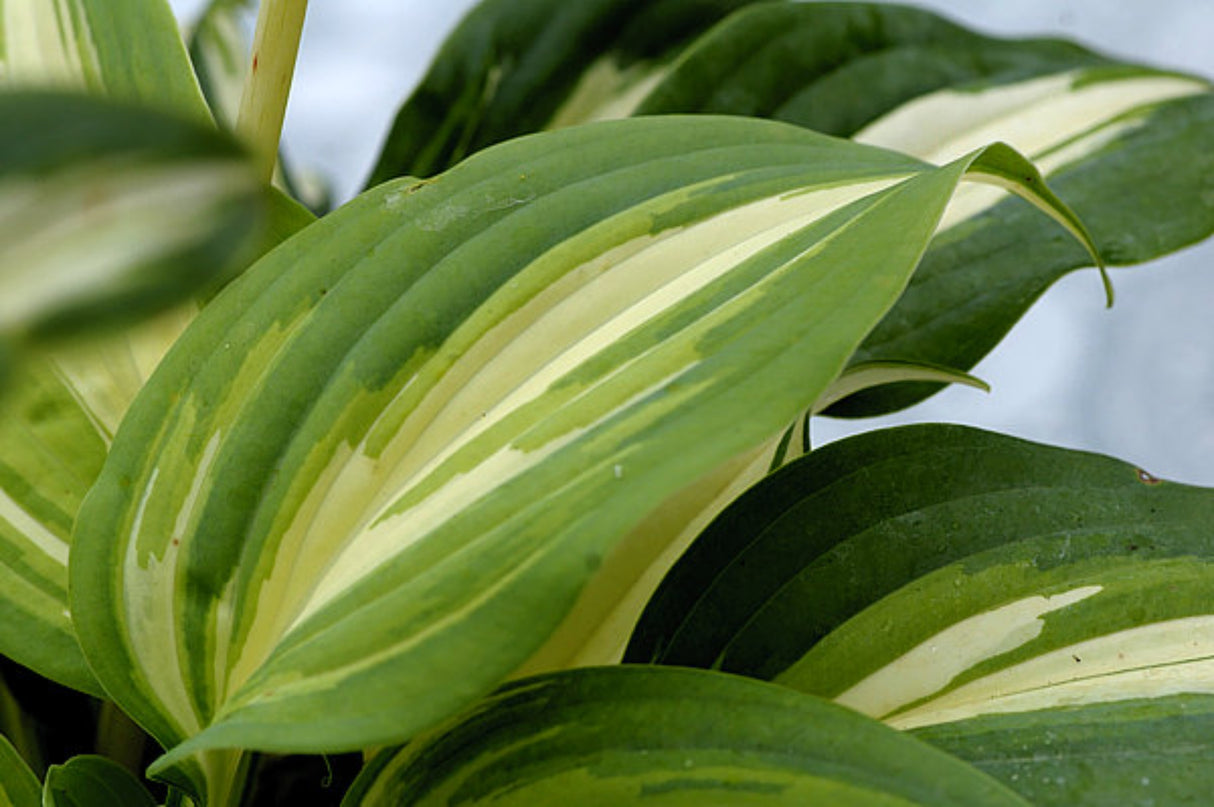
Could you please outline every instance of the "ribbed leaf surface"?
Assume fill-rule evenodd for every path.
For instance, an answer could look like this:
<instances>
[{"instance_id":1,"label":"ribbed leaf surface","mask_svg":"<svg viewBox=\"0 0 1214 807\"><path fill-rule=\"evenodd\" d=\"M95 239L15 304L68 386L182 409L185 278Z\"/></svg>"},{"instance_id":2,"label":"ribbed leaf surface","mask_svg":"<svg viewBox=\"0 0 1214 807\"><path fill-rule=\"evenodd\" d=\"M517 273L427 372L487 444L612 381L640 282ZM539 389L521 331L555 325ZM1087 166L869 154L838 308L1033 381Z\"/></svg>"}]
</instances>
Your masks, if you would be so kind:
<instances>
[{"instance_id":1,"label":"ribbed leaf surface","mask_svg":"<svg viewBox=\"0 0 1214 807\"><path fill-rule=\"evenodd\" d=\"M342 804L346 807L383 807L403 805L624 805L808 805L1021 805L1025 802L959 761L855 713L820 700L732 676L685 670L633 667L578 670L519 682L504 688L440 731L400 750L384 752L374 759Z\"/></svg>"},{"instance_id":2,"label":"ribbed leaf surface","mask_svg":"<svg viewBox=\"0 0 1214 807\"><path fill-rule=\"evenodd\" d=\"M184 335L131 410L79 519L72 562L72 601L90 661L114 698L169 747L193 736L171 759L208 747L333 750L399 741L485 693L536 650L563 617L612 546L658 504L724 463L773 439L831 383L862 336L899 295L959 178L1033 171L1006 149L995 148L941 169L779 124L735 119L676 118L623 121L526 138L488 151L434 180L382 186L297 235L222 293ZM1075 227L1036 179L1022 191Z\"/></svg>"},{"instance_id":3,"label":"ribbed leaf surface","mask_svg":"<svg viewBox=\"0 0 1214 807\"><path fill-rule=\"evenodd\" d=\"M377 175L426 170L440 144L488 142L506 135L506 127L486 125L487 139L479 142L480 126L510 94L489 79L500 75L545 98L533 76L515 64L566 64L566 78L597 59L557 114L529 116L508 105L509 133L630 114L711 113L768 117L888 147L941 164L993 139L1008 142L1037 163L1088 225L1109 265L1142 264L1214 234L1209 177L1213 176L1214 98L1205 79L1127 65L1060 39L1007 40L976 34L926 11L887 3L770 3L740 6L714 26L696 29L697 37L667 39L670 52L659 69L612 72L602 67L619 62L612 16L579 15L581 41L572 57L573 38L540 36L541 25L523 26L516 35L492 2L478 7L431 68L447 82L427 83L404 108ZM1091 264L1086 254L1022 204L992 188L963 190L906 295L853 358L854 363L903 362L969 369L991 350L1040 295L1063 274ZM941 388L921 381L879 386L839 401L829 414L867 417L906 407ZM512 36L509 55L496 60L489 42ZM643 27L656 39L667 29L651 20ZM469 65L480 65L479 82L463 80ZM546 9L552 26L570 14ZM670 2L659 6L683 9L701 4Z\"/></svg>"}]
</instances>

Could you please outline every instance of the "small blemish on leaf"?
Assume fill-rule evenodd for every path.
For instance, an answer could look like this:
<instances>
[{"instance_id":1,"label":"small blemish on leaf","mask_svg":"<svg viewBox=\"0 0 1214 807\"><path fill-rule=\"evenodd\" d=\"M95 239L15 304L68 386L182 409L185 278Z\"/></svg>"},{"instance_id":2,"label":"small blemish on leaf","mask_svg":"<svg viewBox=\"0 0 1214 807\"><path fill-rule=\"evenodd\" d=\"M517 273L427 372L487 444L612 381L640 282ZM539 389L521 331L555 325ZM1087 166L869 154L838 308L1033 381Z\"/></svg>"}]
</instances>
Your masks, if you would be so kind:
<instances>
[{"instance_id":1,"label":"small blemish on leaf","mask_svg":"<svg viewBox=\"0 0 1214 807\"><path fill-rule=\"evenodd\" d=\"M1081 663L1081 659L1078 655L1072 654L1072 656L1073 660L1077 663Z\"/></svg>"},{"instance_id":2,"label":"small blemish on leaf","mask_svg":"<svg viewBox=\"0 0 1214 807\"><path fill-rule=\"evenodd\" d=\"M1139 481L1147 485L1158 485L1163 481L1155 477L1143 469L1136 469L1136 474Z\"/></svg>"}]
</instances>

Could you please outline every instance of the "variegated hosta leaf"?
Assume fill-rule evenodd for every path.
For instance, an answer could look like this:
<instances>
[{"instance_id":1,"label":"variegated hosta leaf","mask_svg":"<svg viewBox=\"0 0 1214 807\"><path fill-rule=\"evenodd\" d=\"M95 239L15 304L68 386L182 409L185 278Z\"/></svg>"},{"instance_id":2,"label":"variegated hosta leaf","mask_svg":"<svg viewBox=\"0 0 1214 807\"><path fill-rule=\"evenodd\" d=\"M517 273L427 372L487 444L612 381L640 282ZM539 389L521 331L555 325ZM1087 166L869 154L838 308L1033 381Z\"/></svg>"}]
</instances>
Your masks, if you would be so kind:
<instances>
[{"instance_id":1,"label":"variegated hosta leaf","mask_svg":"<svg viewBox=\"0 0 1214 807\"><path fill-rule=\"evenodd\" d=\"M239 150L216 132L152 113L105 105L103 101L74 96L11 94L1 98L0 140L5 158L0 165L0 289L0 306L10 336L51 328L66 319L113 317L112 307L147 306L190 291L301 227L311 217L280 195L268 199L268 227L260 227L265 198ZM189 301L153 318L89 337L24 352L0 398L0 652L58 682L95 695L103 693L80 653L67 611L67 565L71 527L81 500L99 471L110 439L132 398L197 307Z\"/></svg>"},{"instance_id":2,"label":"variegated hosta leaf","mask_svg":"<svg viewBox=\"0 0 1214 807\"><path fill-rule=\"evenodd\" d=\"M1214 176L1214 100L1208 80L1119 64L1069 43L1053 40L1003 40L977 35L934 15L913 8L861 3L772 3L743 8L697 40L635 110L640 114L703 112L770 117L943 162L991 140L1006 141L1031 158L1087 224L1108 264L1141 264L1214 234L1214 204L1209 177ZM966 369L975 365L1055 280L1090 261L1072 242L1045 230L1039 216L992 188L963 189L908 292L855 356L854 362L902 360ZM938 384L915 383L880 387L842 402L831 414L866 417L902 408L940 389ZM627 114L617 107L602 114Z\"/></svg>"},{"instance_id":3,"label":"variegated hosta leaf","mask_svg":"<svg viewBox=\"0 0 1214 807\"><path fill-rule=\"evenodd\" d=\"M36 777L5 736L0 733L0 807L42 807L41 787Z\"/></svg>"},{"instance_id":4,"label":"variegated hosta leaf","mask_svg":"<svg viewBox=\"0 0 1214 807\"><path fill-rule=\"evenodd\" d=\"M67 605L67 568L71 528L77 509L105 459L107 442L61 378L47 362L31 362L18 370L9 390L0 397L0 546L0 653L64 685L99 696L103 694L77 644Z\"/></svg>"},{"instance_id":5,"label":"variegated hosta leaf","mask_svg":"<svg viewBox=\"0 0 1214 807\"><path fill-rule=\"evenodd\" d=\"M191 325L128 413L103 472L79 516L72 557L72 605L89 661L114 699L170 748L192 737L157 769L203 786L199 769L168 767L202 748L337 750L397 741L447 716L498 683L545 641L616 541L661 503L697 479L777 435L829 385L862 335L897 297L957 182L967 172L1033 171L1006 149L993 148L941 169L767 121L698 117L641 119L553 132L490 149L434 180L381 186L294 237L230 286ZM1023 189L1070 226L1075 224L1035 179Z\"/></svg>"},{"instance_id":6,"label":"variegated hosta leaf","mask_svg":"<svg viewBox=\"0 0 1214 807\"><path fill-rule=\"evenodd\" d=\"M1017 133L997 122L985 131L1007 131L1007 139L1035 156L1052 187L1067 199L1087 225L1107 263L1120 266L1143 263L1214 235L1214 154L1207 146L1214 134L1214 95L1205 83L1187 78L1127 70L1120 74L1076 73L988 92L986 99L963 94L925 99L922 106L943 119L946 106L979 108L1001 93L1042 93L1042 97L1014 116L1039 126L1057 120L1070 137L1037 144L1027 131ZM1014 199L999 201L981 194L958 199L907 293L856 354L856 362L894 357L971 368L1001 339L1035 299L1064 274L1090 262L1065 242L1045 235L1036 224L1034 213ZM831 413L851 416L880 414L912 404L940 388L919 384L871 390L845 402ZM872 139L900 149L897 126Z\"/></svg>"},{"instance_id":7,"label":"variegated hosta leaf","mask_svg":"<svg viewBox=\"0 0 1214 807\"><path fill-rule=\"evenodd\" d=\"M1149 804L1159 807L1199 804L1214 790L1214 697L1207 695L1176 695L1028 712L990 715L915 729L913 734L968 761L1011 786L1038 807L1101 807L1112 804Z\"/></svg>"},{"instance_id":8,"label":"variegated hosta leaf","mask_svg":"<svg viewBox=\"0 0 1214 807\"><path fill-rule=\"evenodd\" d=\"M689 670L639 667L613 667L565 672L510 684L424 739L374 758L342 803L350 807L394 807L408 805L616 805L649 803L664 805L932 805L1026 805L1021 798L958 760L855 713L817 699L733 676Z\"/></svg>"},{"instance_id":9,"label":"variegated hosta leaf","mask_svg":"<svg viewBox=\"0 0 1214 807\"><path fill-rule=\"evenodd\" d=\"M129 771L105 757L89 755L73 757L63 764L52 766L48 771L42 794L41 807L135 807L156 807L157 802L147 790Z\"/></svg>"},{"instance_id":10,"label":"variegated hosta leaf","mask_svg":"<svg viewBox=\"0 0 1214 807\"><path fill-rule=\"evenodd\" d=\"M850 136L896 107L934 91L980 83L1003 84L1016 77L1021 79L1110 63L1110 59L1060 39L1008 40L981 35L925 10L892 4L816 2L812 3L765 3L740 10L696 40L646 97L637 99L637 107L621 113L658 114L674 112L727 113L779 119L838 136Z\"/></svg>"},{"instance_id":11,"label":"variegated hosta leaf","mask_svg":"<svg viewBox=\"0 0 1214 807\"><path fill-rule=\"evenodd\" d=\"M370 180L371 185L403 175L431 176L488 145L542 129L608 117L623 117L664 73L686 43L732 11L756 0L579 0L484 0L468 14L444 45L423 80L399 112Z\"/></svg>"},{"instance_id":12,"label":"variegated hosta leaf","mask_svg":"<svg viewBox=\"0 0 1214 807\"><path fill-rule=\"evenodd\" d=\"M1079 723L1102 713L1159 717L1154 702L1174 713L1165 721L1181 738L1189 729L1166 699L1179 694L1214 695L1209 674L1214 613L1208 594L1214 567L1208 528L1214 509L1212 491L1161 482L1142 471L1108 458L1046 447L962 427L924 426L870 433L822 448L759 483L709 528L666 578L638 627L626 660L712 667L762 678L833 699L903 729L1005 714L1009 719L975 721L972 735L961 725L954 735L975 743L966 756L983 759L984 728ZM1068 709L1142 700L1132 711ZM1109 744L1128 742L1127 726L1111 725ZM1085 765L1078 752L1066 764ZM1037 732L1047 746L1050 732Z\"/></svg>"},{"instance_id":13,"label":"variegated hosta leaf","mask_svg":"<svg viewBox=\"0 0 1214 807\"><path fill-rule=\"evenodd\" d=\"M75 90L176 113L203 122L210 118L195 78L172 12L166 0L0 0L0 87Z\"/></svg>"},{"instance_id":14,"label":"variegated hosta leaf","mask_svg":"<svg viewBox=\"0 0 1214 807\"><path fill-rule=\"evenodd\" d=\"M83 96L23 92L0 95L0 334L21 337L69 327L102 318L113 319L172 302L237 268L261 237L267 203L245 155L232 140L206 127L158 113Z\"/></svg>"}]
</instances>

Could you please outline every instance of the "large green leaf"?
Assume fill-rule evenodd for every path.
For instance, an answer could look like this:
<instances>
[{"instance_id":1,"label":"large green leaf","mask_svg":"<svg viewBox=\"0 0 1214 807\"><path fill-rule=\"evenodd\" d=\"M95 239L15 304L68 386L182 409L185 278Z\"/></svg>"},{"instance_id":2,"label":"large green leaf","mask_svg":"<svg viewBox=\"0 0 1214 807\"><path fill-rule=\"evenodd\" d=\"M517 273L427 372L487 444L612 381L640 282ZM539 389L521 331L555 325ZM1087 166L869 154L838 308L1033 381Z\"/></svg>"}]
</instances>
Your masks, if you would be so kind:
<instances>
[{"instance_id":1,"label":"large green leaf","mask_svg":"<svg viewBox=\"0 0 1214 807\"><path fill-rule=\"evenodd\" d=\"M72 758L62 765L52 766L48 771L43 790L42 807L156 807L157 802L147 790L129 771L110 760L99 756L86 755Z\"/></svg>"},{"instance_id":2,"label":"large green leaf","mask_svg":"<svg viewBox=\"0 0 1214 807\"><path fill-rule=\"evenodd\" d=\"M490 690L532 653L554 629L615 542L650 511L689 484L776 436L829 386L862 336L899 295L957 183L964 175L997 180L1034 173L1014 152L995 146L941 169L768 121L696 117L638 119L552 132L490 149L434 180L383 185L297 235L226 289L189 328L131 409L77 523L71 566L71 603L89 661L113 698L169 748L185 741L157 770L200 783L201 769L168 767L205 748L340 750L402 740ZM1068 215L1035 178L1020 189L1074 228Z\"/></svg>"},{"instance_id":3,"label":"large green leaf","mask_svg":"<svg viewBox=\"0 0 1214 807\"><path fill-rule=\"evenodd\" d=\"M1026 805L1013 793L955 759L852 712L820 700L732 676L688 670L638 667L616 667L573 671L512 683L430 736L375 757L348 795L342 807L394 807L408 805L611 805L650 803L657 805L932 805Z\"/></svg>"},{"instance_id":4,"label":"large green leaf","mask_svg":"<svg viewBox=\"0 0 1214 807\"><path fill-rule=\"evenodd\" d=\"M473 9L447 40L424 78L398 114L370 180L371 185L402 175L431 176L490 144L553 126L579 122L610 115L601 108L623 105L624 114L662 74L687 42L729 13L756 0L582 0L574 4L560 0L486 0Z\"/></svg>"},{"instance_id":5,"label":"large green leaf","mask_svg":"<svg viewBox=\"0 0 1214 807\"><path fill-rule=\"evenodd\" d=\"M196 81L172 12L166 0L0 0L0 87L75 90L171 112L201 122L209 120L209 113Z\"/></svg>"},{"instance_id":6,"label":"large green leaf","mask_svg":"<svg viewBox=\"0 0 1214 807\"><path fill-rule=\"evenodd\" d=\"M702 535L663 583L637 629L625 659L710 667L763 678L841 702L903 729L949 723L924 735L1007 776L1041 766L1038 774L1086 781L1089 766L1115 765L1118 751L1135 742L1135 721L1191 750L1185 739L1205 727L1206 698L1175 700L1177 694L1214 695L1209 672L1214 611L1208 594L1214 563L1208 528L1214 509L1212 491L1162 482L1132 466L1100 456L1049 448L967 428L934 425L875 432L827 446L777 472L747 493ZM1085 752L1080 726L1107 719L1102 740ZM1144 758L1143 778L1165 763ZM1064 752L1063 740L1079 744Z\"/></svg>"},{"instance_id":7,"label":"large green leaf","mask_svg":"<svg viewBox=\"0 0 1214 807\"><path fill-rule=\"evenodd\" d=\"M36 777L5 736L0 733L0 807L41 807L41 787Z\"/></svg>"}]
</instances>

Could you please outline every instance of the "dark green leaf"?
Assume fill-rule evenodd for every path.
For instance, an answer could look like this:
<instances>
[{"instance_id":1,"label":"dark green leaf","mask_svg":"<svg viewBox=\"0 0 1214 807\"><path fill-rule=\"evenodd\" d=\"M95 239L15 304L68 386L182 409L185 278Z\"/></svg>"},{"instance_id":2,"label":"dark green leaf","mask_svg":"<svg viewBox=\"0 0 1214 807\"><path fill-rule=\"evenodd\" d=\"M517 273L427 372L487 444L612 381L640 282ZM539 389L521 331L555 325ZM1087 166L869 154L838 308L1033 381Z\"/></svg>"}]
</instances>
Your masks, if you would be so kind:
<instances>
[{"instance_id":1,"label":"dark green leaf","mask_svg":"<svg viewBox=\"0 0 1214 807\"><path fill-rule=\"evenodd\" d=\"M999 341L1047 288L1071 270L1090 265L1090 260L1073 243L1039 227L1034 211L1017 199L1010 199L937 237L900 302L865 341L853 362L898 359L939 363L970 369ZM1090 230L1106 263L1111 266L1138 265L1209 237L1214 231L1214 151L1207 147L1214 137L1214 94L1204 93L1146 110L1131 126L1083 160L1046 174L1051 187L1067 201ZM940 385L913 383L866 390L829 410L829 414L850 417L872 416L904 408L940 390Z\"/></svg>"},{"instance_id":2,"label":"dark green leaf","mask_svg":"<svg viewBox=\"0 0 1214 807\"><path fill-rule=\"evenodd\" d=\"M62 765L53 766L49 769L43 791L42 807L156 807L156 801L143 785L128 771L107 758L96 756L77 756Z\"/></svg>"},{"instance_id":3,"label":"dark green leaf","mask_svg":"<svg viewBox=\"0 0 1214 807\"><path fill-rule=\"evenodd\" d=\"M867 434L827 446L777 472L748 492L710 526L662 584L637 628L626 659L722 668L831 697L901 726L923 725L993 711L1023 711L1074 702L1098 702L1207 690L1201 658L1208 655L1214 612L1206 595L1214 567L1207 526L1214 515L1214 496L1207 490L1160 482L1133 467L1107 458L1046 447L962 427L918 426Z\"/></svg>"},{"instance_id":4,"label":"dark green leaf","mask_svg":"<svg viewBox=\"0 0 1214 807\"><path fill-rule=\"evenodd\" d=\"M548 127L556 116L570 123L585 119L577 110L588 109L631 88L642 87L691 39L733 10L755 0L578 0L487 0L476 7L448 39L423 80L399 112L369 184L404 175L427 176L438 173L485 146Z\"/></svg>"},{"instance_id":5,"label":"dark green leaf","mask_svg":"<svg viewBox=\"0 0 1214 807\"><path fill-rule=\"evenodd\" d=\"M739 11L694 42L656 88L636 107L636 114L691 113L740 114L778 119L837 136L852 136L864 126L902 104L935 90L983 83L995 85L1065 70L1108 63L1107 59L1068 42L1056 40L1004 40L974 33L930 12L906 6L865 3L766 3Z\"/></svg>"}]
</instances>

